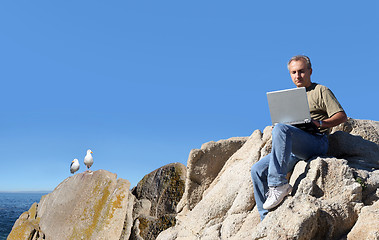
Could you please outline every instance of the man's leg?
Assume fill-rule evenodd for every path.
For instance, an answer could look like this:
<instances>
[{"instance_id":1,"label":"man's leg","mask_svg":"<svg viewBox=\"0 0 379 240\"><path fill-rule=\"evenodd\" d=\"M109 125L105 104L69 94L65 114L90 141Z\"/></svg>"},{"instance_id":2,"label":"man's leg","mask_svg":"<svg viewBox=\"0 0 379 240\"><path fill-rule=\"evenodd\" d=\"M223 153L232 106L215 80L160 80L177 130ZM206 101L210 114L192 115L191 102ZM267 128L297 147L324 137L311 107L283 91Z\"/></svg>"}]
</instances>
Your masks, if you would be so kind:
<instances>
[{"instance_id":1,"label":"man's leg","mask_svg":"<svg viewBox=\"0 0 379 240\"><path fill-rule=\"evenodd\" d=\"M272 157L268 169L268 186L280 186L288 183L286 177L287 173L291 170L298 160L305 160L318 155L325 155L328 147L328 141L326 136L313 135L293 126L278 123L274 128L272 132ZM292 152L296 157L290 157Z\"/></svg>"},{"instance_id":2,"label":"man's leg","mask_svg":"<svg viewBox=\"0 0 379 240\"><path fill-rule=\"evenodd\" d=\"M261 159L256 163L252 166L251 171L252 181L253 179L254 196L257 208L260 215L261 221L262 221L269 211L265 209L264 210L263 205L267 198L266 194L268 191L268 182L267 184L268 169L269 163L272 156L272 154L271 153ZM290 161L289 165L290 165L289 171L291 171L293 167L299 160L298 158L291 154Z\"/></svg>"},{"instance_id":3,"label":"man's leg","mask_svg":"<svg viewBox=\"0 0 379 240\"><path fill-rule=\"evenodd\" d=\"M268 186L273 187L277 186L281 186L288 183L286 176L288 172L288 166L291 159L292 145L292 126L279 123L274 128L272 132L272 152L271 150L272 157L268 169Z\"/></svg>"},{"instance_id":4,"label":"man's leg","mask_svg":"<svg viewBox=\"0 0 379 240\"><path fill-rule=\"evenodd\" d=\"M300 160L305 160L317 155L322 155L326 154L328 146L328 141L326 136L319 136L310 134L290 125L278 124L274 128L272 134L273 143L272 144L272 152L253 165L251 169L251 173L253 181L255 201L262 220L269 211L263 208L263 204L266 200L266 194L268 191L268 186L282 186L288 183L286 176L288 172L292 170L296 163ZM276 185L270 185L270 176L274 178L280 184ZM271 175L269 175L269 169L271 166Z\"/></svg>"},{"instance_id":5,"label":"man's leg","mask_svg":"<svg viewBox=\"0 0 379 240\"><path fill-rule=\"evenodd\" d=\"M307 160L315 156L322 156L327 154L329 144L327 135L313 135L296 128L296 129L293 130L292 137L292 153L297 157L303 160Z\"/></svg>"},{"instance_id":6,"label":"man's leg","mask_svg":"<svg viewBox=\"0 0 379 240\"><path fill-rule=\"evenodd\" d=\"M272 156L269 163L268 172L268 180L269 192L268 197L263 205L263 209L271 209L280 204L284 197L291 193L293 187L288 184L288 180L286 178L287 173L291 170L298 160L303 159L307 159L316 155L322 155L326 153L328 145L327 139L325 136L313 135L290 125L281 124L277 124L272 131ZM293 157L294 154L297 157Z\"/></svg>"},{"instance_id":7,"label":"man's leg","mask_svg":"<svg viewBox=\"0 0 379 240\"><path fill-rule=\"evenodd\" d=\"M268 168L271 156L271 154L269 154L261 159L256 163L252 166L251 171L252 180L253 182L254 196L257 208L260 215L261 221L262 221L268 212L268 210L264 209L263 208L263 204L266 200L266 196L265 195L268 190L267 178L268 172Z\"/></svg>"}]
</instances>

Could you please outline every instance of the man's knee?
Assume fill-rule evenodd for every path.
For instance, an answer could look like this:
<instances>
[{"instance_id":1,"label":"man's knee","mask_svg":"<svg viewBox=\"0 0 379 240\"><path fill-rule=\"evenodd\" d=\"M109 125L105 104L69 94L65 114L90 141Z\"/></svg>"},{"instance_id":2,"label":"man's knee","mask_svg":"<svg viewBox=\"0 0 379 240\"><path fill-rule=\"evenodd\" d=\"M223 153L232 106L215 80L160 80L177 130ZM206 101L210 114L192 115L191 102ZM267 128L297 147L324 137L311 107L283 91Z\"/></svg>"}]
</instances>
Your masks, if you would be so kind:
<instances>
[{"instance_id":1,"label":"man's knee","mask_svg":"<svg viewBox=\"0 0 379 240\"><path fill-rule=\"evenodd\" d=\"M272 135L286 134L289 130L290 129L288 125L281 123L279 123L275 125L272 131Z\"/></svg>"}]
</instances>

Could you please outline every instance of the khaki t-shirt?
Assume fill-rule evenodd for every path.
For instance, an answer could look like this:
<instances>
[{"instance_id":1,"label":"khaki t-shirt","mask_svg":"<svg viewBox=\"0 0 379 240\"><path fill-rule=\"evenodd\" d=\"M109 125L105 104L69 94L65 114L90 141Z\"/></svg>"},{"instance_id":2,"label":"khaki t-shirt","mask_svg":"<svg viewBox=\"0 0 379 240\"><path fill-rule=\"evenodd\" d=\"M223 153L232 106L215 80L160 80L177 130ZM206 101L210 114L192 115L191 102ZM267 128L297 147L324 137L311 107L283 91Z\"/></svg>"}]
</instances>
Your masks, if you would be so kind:
<instances>
[{"instance_id":1,"label":"khaki t-shirt","mask_svg":"<svg viewBox=\"0 0 379 240\"><path fill-rule=\"evenodd\" d=\"M332 116L338 112L344 111L342 107L330 89L322 85L316 83L312 83L310 87L306 88L307 95L311 117L311 118L315 120L323 120L328 118ZM328 131L328 129L319 130L324 133Z\"/></svg>"}]
</instances>

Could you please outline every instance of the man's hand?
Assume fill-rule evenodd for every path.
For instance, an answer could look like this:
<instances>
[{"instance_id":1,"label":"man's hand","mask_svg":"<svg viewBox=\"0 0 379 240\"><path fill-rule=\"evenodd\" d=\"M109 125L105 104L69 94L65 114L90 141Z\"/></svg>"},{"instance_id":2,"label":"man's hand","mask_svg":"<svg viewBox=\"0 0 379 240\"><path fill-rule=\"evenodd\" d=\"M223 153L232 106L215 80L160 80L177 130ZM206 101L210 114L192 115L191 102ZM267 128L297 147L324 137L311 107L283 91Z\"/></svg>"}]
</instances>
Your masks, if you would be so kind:
<instances>
[{"instance_id":1,"label":"man's hand","mask_svg":"<svg viewBox=\"0 0 379 240\"><path fill-rule=\"evenodd\" d=\"M319 128L331 128L340 124L347 121L347 116L345 112L343 111L339 112L338 112L329 118L321 121L321 125L320 127L320 122L317 120L312 120L315 125Z\"/></svg>"}]
</instances>

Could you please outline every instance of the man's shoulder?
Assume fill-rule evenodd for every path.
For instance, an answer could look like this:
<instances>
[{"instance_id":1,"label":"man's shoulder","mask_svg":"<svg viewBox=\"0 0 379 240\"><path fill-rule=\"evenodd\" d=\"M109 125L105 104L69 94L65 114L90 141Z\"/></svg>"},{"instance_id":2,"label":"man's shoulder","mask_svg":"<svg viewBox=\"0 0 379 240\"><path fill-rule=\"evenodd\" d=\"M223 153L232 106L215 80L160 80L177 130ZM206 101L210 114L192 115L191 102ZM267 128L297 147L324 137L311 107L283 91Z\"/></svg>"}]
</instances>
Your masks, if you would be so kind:
<instances>
[{"instance_id":1,"label":"man's shoulder","mask_svg":"<svg viewBox=\"0 0 379 240\"><path fill-rule=\"evenodd\" d=\"M320 92L325 92L323 91L331 90L329 88L325 86L318 83L312 83L312 86L313 90Z\"/></svg>"}]
</instances>

